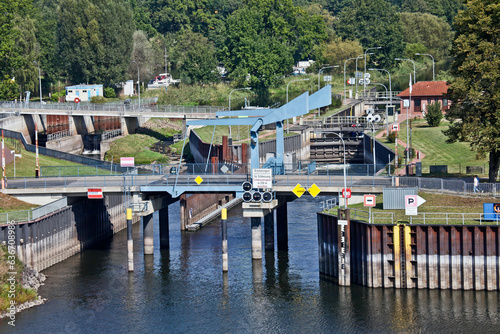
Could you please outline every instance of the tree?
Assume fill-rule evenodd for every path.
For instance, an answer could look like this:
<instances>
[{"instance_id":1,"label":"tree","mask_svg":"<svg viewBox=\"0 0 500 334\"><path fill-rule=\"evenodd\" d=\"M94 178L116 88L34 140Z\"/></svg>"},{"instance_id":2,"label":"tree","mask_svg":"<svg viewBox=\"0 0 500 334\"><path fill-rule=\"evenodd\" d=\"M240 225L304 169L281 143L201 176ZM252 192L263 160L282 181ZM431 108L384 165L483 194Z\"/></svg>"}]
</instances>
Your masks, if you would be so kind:
<instances>
[{"instance_id":1,"label":"tree","mask_svg":"<svg viewBox=\"0 0 500 334\"><path fill-rule=\"evenodd\" d=\"M403 42L402 28L399 21L395 7L385 0L360 0L356 1L352 0L350 6L344 8L341 12L337 23L335 29L342 38L350 40L359 40L363 48L375 47L379 46L383 49L376 50L370 58L370 62L373 62L384 68L391 68L395 62L394 58L399 57L403 54L405 46Z\"/></svg>"},{"instance_id":2,"label":"tree","mask_svg":"<svg viewBox=\"0 0 500 334\"><path fill-rule=\"evenodd\" d=\"M101 83L108 86L124 81L126 77L125 74L129 66L132 47L132 37L134 30L133 18L130 5L122 0L62 0L58 9L58 39L60 59L70 79L75 83L89 82L94 83Z\"/></svg>"},{"instance_id":3,"label":"tree","mask_svg":"<svg viewBox=\"0 0 500 334\"><path fill-rule=\"evenodd\" d=\"M496 0L468 0L466 6L466 10L459 12L455 20L455 26L457 34L453 44L452 53L455 57L452 69L456 79L449 84L447 97L452 101L451 107L446 116L451 123L448 129L444 132L448 137L448 142L463 141L469 142L471 150L476 152L477 157L481 158L489 154L489 181L494 182L498 173L500 162L500 24L500 6Z\"/></svg>"},{"instance_id":4,"label":"tree","mask_svg":"<svg viewBox=\"0 0 500 334\"><path fill-rule=\"evenodd\" d=\"M226 40L222 51L225 65L229 73L229 77L241 84L250 85L258 95L259 103L263 104L267 103L268 89L282 80L285 75L291 73L294 61L304 57L310 57L314 55L315 45L322 43L327 38L325 25L322 17L309 15L302 9L294 6L291 0L247 0L243 6L228 17L226 28Z\"/></svg>"},{"instance_id":5,"label":"tree","mask_svg":"<svg viewBox=\"0 0 500 334\"><path fill-rule=\"evenodd\" d=\"M440 102L434 102L436 103L429 104L427 105L425 114L425 118L427 122L430 127L438 127L443 117L442 111L441 104Z\"/></svg>"},{"instance_id":6,"label":"tree","mask_svg":"<svg viewBox=\"0 0 500 334\"><path fill-rule=\"evenodd\" d=\"M418 43L426 47L426 51L434 56L435 59L439 59L447 56L450 48L451 47L452 33L450 25L442 18L430 14L414 13L400 13L400 20L403 32L405 42L413 44Z\"/></svg>"},{"instance_id":7,"label":"tree","mask_svg":"<svg viewBox=\"0 0 500 334\"><path fill-rule=\"evenodd\" d=\"M135 31L133 35L133 47L131 59L136 61L139 67L139 72L141 81L152 79L156 74L154 66L154 51L151 45L145 32L143 31ZM131 62L128 71L128 76L132 78L137 78L137 65Z\"/></svg>"},{"instance_id":8,"label":"tree","mask_svg":"<svg viewBox=\"0 0 500 334\"><path fill-rule=\"evenodd\" d=\"M341 40L343 39L339 37L334 41L326 45L326 46L323 52L323 56L328 64L333 65L341 65L342 69L345 61L350 58L354 58L363 53L364 51L359 41ZM347 66L354 68L354 62L348 62Z\"/></svg>"},{"instance_id":9,"label":"tree","mask_svg":"<svg viewBox=\"0 0 500 334\"><path fill-rule=\"evenodd\" d=\"M175 50L174 54L177 61L177 67L180 73L182 82L187 84L196 83L211 83L219 80L219 76L216 70L218 62L215 56L215 50L213 46L206 37L188 30L183 33L179 38Z\"/></svg>"}]
</instances>

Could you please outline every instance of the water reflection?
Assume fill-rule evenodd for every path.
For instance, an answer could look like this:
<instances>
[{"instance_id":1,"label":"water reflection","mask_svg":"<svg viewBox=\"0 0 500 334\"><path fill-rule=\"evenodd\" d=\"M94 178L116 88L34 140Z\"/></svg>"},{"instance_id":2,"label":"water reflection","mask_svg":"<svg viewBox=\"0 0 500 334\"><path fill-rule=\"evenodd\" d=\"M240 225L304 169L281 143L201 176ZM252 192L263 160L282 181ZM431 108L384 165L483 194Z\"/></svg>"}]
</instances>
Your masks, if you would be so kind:
<instances>
[{"instance_id":1,"label":"water reflection","mask_svg":"<svg viewBox=\"0 0 500 334\"><path fill-rule=\"evenodd\" d=\"M142 252L141 228L138 223L134 227L135 272L127 273L126 231L119 233L111 240L46 270L48 282L39 292L50 300L46 305L28 310L18 315L15 329L17 333L128 333L132 332L171 333L246 333L419 332L497 332L500 325L499 312L499 292L490 292L374 289L357 286L341 287L319 278L316 217L321 203L305 198L289 205L289 252L264 252L264 260L252 261L250 221L241 217L241 210L232 210L228 216L229 273L222 274L221 236L220 224L216 222L195 233L179 232L178 208L174 204L170 209L170 250L160 250L157 226L158 217L154 216L155 226L155 250L153 256L144 256ZM2 321L0 332L12 332L12 328Z\"/></svg>"}]
</instances>

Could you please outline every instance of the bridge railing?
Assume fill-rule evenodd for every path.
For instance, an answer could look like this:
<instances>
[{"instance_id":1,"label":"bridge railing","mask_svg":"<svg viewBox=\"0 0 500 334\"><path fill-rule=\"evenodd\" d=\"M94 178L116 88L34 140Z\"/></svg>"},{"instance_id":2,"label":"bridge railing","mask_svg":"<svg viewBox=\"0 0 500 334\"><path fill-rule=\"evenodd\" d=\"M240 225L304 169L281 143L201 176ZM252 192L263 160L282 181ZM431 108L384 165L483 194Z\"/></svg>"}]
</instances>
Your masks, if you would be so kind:
<instances>
[{"instance_id":1,"label":"bridge railing","mask_svg":"<svg viewBox=\"0 0 500 334\"><path fill-rule=\"evenodd\" d=\"M56 211L61 209L67 206L67 197L62 198L42 206L33 209L0 213L0 224L7 224L10 222L15 221L16 223L23 222L27 222L32 221Z\"/></svg>"},{"instance_id":2,"label":"bridge railing","mask_svg":"<svg viewBox=\"0 0 500 334\"><path fill-rule=\"evenodd\" d=\"M208 116L215 116L215 112L227 110L221 106L193 106L171 105L159 105L155 102L147 101L141 101L140 107L137 100L133 100L127 103L123 101L106 103L95 103L85 102L75 103L71 102L53 103L43 103L31 101L28 103L16 103L12 101L0 101L0 108L14 110L18 111L34 109L39 110L52 110L68 112L77 111L108 112L120 113L126 111L149 112L187 114L204 114Z\"/></svg>"}]
</instances>

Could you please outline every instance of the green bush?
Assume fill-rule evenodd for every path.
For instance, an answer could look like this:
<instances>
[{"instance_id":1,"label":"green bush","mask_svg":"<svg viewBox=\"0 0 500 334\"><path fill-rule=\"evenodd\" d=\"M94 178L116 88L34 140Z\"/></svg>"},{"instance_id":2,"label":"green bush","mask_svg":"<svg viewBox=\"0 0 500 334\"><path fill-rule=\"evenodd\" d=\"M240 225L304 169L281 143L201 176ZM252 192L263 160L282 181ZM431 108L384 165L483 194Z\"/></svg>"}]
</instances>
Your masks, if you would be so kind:
<instances>
[{"instance_id":1,"label":"green bush","mask_svg":"<svg viewBox=\"0 0 500 334\"><path fill-rule=\"evenodd\" d=\"M388 136L387 137L387 142L390 143L395 143L396 133L396 131L390 131Z\"/></svg>"},{"instance_id":2,"label":"green bush","mask_svg":"<svg viewBox=\"0 0 500 334\"><path fill-rule=\"evenodd\" d=\"M427 105L426 109L425 118L429 126L433 127L437 127L440 123L443 116L441 109L441 103L439 102L435 102L435 103L428 105Z\"/></svg>"},{"instance_id":3,"label":"green bush","mask_svg":"<svg viewBox=\"0 0 500 334\"><path fill-rule=\"evenodd\" d=\"M338 108L342 106L342 99L340 98L334 97L332 98L332 102L331 106L334 108Z\"/></svg>"},{"instance_id":4,"label":"green bush","mask_svg":"<svg viewBox=\"0 0 500 334\"><path fill-rule=\"evenodd\" d=\"M57 92L52 94L51 97L51 101L56 102L58 102L60 97L64 96L66 95L66 91L64 90L60 91L62 92Z\"/></svg>"},{"instance_id":5,"label":"green bush","mask_svg":"<svg viewBox=\"0 0 500 334\"><path fill-rule=\"evenodd\" d=\"M99 103L103 104L107 102L107 99L105 97L101 96L92 96L90 102L93 103Z\"/></svg>"},{"instance_id":6,"label":"green bush","mask_svg":"<svg viewBox=\"0 0 500 334\"><path fill-rule=\"evenodd\" d=\"M111 87L108 87L104 88L104 96L107 98L115 98L116 96L115 90Z\"/></svg>"}]
</instances>

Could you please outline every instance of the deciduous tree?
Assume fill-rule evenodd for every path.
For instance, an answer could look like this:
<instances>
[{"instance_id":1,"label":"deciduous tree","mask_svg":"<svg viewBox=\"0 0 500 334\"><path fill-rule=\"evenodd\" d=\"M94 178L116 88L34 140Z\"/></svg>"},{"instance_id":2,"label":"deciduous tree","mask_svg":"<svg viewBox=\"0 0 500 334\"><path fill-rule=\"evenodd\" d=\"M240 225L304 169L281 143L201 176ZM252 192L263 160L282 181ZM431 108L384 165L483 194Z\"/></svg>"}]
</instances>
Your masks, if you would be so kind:
<instances>
[{"instance_id":1,"label":"deciduous tree","mask_svg":"<svg viewBox=\"0 0 500 334\"><path fill-rule=\"evenodd\" d=\"M455 25L457 32L453 45L452 53L455 57L452 69L456 78L448 87L448 97L452 102L451 108L445 117L451 122L449 129L445 131L449 142L466 141L470 143L471 150L475 151L478 157L483 157L489 154L489 182L494 182L498 173L500 161L500 22L500 4L495 0L469 0L466 4L466 10L459 12L455 20Z\"/></svg>"}]
</instances>

